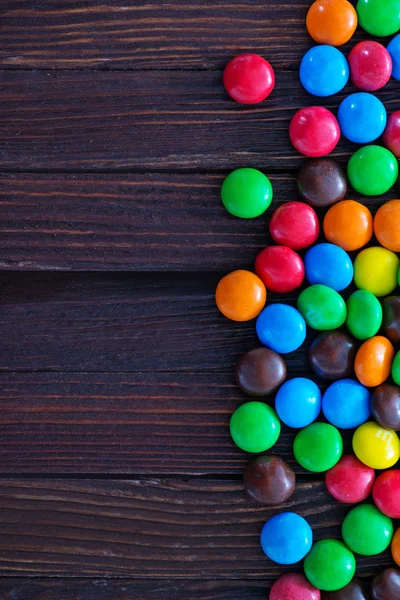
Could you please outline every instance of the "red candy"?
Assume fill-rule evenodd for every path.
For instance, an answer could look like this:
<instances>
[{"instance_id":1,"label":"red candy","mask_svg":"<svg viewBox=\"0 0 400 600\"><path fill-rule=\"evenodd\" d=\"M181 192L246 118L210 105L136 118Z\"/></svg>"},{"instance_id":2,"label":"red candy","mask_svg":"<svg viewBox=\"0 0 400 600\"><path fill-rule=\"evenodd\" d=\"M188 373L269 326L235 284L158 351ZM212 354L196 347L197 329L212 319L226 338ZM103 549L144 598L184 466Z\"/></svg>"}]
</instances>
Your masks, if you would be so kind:
<instances>
[{"instance_id":1,"label":"red candy","mask_svg":"<svg viewBox=\"0 0 400 600\"><path fill-rule=\"evenodd\" d=\"M289 574L282 575L274 584L270 592L269 600L320 600L321 596L320 591L308 582L304 575L297 573L287 573Z\"/></svg>"},{"instance_id":2,"label":"red candy","mask_svg":"<svg viewBox=\"0 0 400 600\"><path fill-rule=\"evenodd\" d=\"M269 229L272 237L276 243L284 245L295 250L306 248L314 243L319 236L320 227L317 215L313 208L304 203L295 201L286 203L275 210L269 224Z\"/></svg>"},{"instance_id":3,"label":"red candy","mask_svg":"<svg viewBox=\"0 0 400 600\"><path fill-rule=\"evenodd\" d=\"M259 253L255 262L255 270L257 275L263 282L267 289L274 292L283 293L292 291L301 285L305 276L304 264L299 255L290 248L283 246L269 246Z\"/></svg>"},{"instance_id":4,"label":"red candy","mask_svg":"<svg viewBox=\"0 0 400 600\"><path fill-rule=\"evenodd\" d=\"M273 90L275 83L275 77L274 72L271 66L267 61L257 54L242 54L233 58L227 65L224 71L223 78L223 83L226 91L235 101L245 104L255 104L263 101Z\"/></svg>"},{"instance_id":5,"label":"red candy","mask_svg":"<svg viewBox=\"0 0 400 600\"><path fill-rule=\"evenodd\" d=\"M384 144L396 157L400 158L400 111L396 111L388 117L387 124L383 136L383 140Z\"/></svg>"},{"instance_id":6,"label":"red candy","mask_svg":"<svg viewBox=\"0 0 400 600\"><path fill-rule=\"evenodd\" d=\"M290 124L289 132L290 140L297 151L304 155L311 157L321 157L330 153L336 146L340 138L340 127L335 115L325 108L317 106L313 106L301 109L294 115Z\"/></svg>"},{"instance_id":7,"label":"red candy","mask_svg":"<svg viewBox=\"0 0 400 600\"><path fill-rule=\"evenodd\" d=\"M373 469L365 465L353 455L344 455L334 467L327 471L325 478L326 487L332 496L340 502L349 503L357 503L366 499L371 492L375 478L375 473Z\"/></svg>"},{"instance_id":8,"label":"red candy","mask_svg":"<svg viewBox=\"0 0 400 600\"><path fill-rule=\"evenodd\" d=\"M348 59L352 82L360 89L366 91L374 91L380 89L389 81L392 71L392 60L390 54L382 44L374 41L364 41L357 44L350 53Z\"/></svg>"},{"instance_id":9,"label":"red candy","mask_svg":"<svg viewBox=\"0 0 400 600\"><path fill-rule=\"evenodd\" d=\"M384 472L377 478L373 488L373 499L377 507L381 512L390 517L396 519L400 518L400 470L392 469Z\"/></svg>"}]
</instances>

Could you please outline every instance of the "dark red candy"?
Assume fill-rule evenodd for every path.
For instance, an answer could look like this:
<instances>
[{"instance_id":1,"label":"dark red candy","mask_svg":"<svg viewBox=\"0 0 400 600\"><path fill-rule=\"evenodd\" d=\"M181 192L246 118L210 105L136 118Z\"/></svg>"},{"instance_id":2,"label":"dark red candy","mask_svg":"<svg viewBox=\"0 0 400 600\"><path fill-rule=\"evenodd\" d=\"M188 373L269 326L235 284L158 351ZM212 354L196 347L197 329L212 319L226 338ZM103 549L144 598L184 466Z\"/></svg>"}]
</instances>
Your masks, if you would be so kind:
<instances>
[{"instance_id":1,"label":"dark red candy","mask_svg":"<svg viewBox=\"0 0 400 600\"><path fill-rule=\"evenodd\" d=\"M309 204L316 207L328 207L343 199L347 191L347 182L346 177L341 167L336 161L328 159L321 158L307 161L300 169L297 178L297 189L301 197Z\"/></svg>"},{"instance_id":2,"label":"dark red candy","mask_svg":"<svg viewBox=\"0 0 400 600\"><path fill-rule=\"evenodd\" d=\"M255 262L255 270L257 275L263 282L267 289L274 292L283 293L292 291L300 286L303 281L305 273L303 261L298 254L288 247L282 246L269 246L259 253Z\"/></svg>"},{"instance_id":3,"label":"dark red candy","mask_svg":"<svg viewBox=\"0 0 400 600\"><path fill-rule=\"evenodd\" d=\"M346 334L338 331L320 333L314 340L309 350L309 359L310 365L314 372L320 377L327 380L334 380L349 377L354 373L354 364L357 348L353 339Z\"/></svg>"},{"instance_id":4,"label":"dark red candy","mask_svg":"<svg viewBox=\"0 0 400 600\"><path fill-rule=\"evenodd\" d=\"M385 298L382 304L383 313L382 330L382 334L389 339L393 344L400 344L400 296L390 296Z\"/></svg>"},{"instance_id":5,"label":"dark red candy","mask_svg":"<svg viewBox=\"0 0 400 600\"><path fill-rule=\"evenodd\" d=\"M223 78L224 87L229 95L238 102L245 104L255 104L264 100L273 90L275 83L275 77L274 72L270 64L263 58L256 54L248 53L236 56L228 63L224 71Z\"/></svg>"},{"instance_id":6,"label":"dark red candy","mask_svg":"<svg viewBox=\"0 0 400 600\"><path fill-rule=\"evenodd\" d=\"M275 242L295 250L303 249L313 244L318 237L320 229L318 218L313 208L304 203L295 201L286 203L276 209L272 216L269 225L271 235Z\"/></svg>"},{"instance_id":7,"label":"dark red candy","mask_svg":"<svg viewBox=\"0 0 400 600\"><path fill-rule=\"evenodd\" d=\"M371 596L372 600L400 600L400 570L396 568L388 568L383 571L373 580L371 590Z\"/></svg>"},{"instance_id":8,"label":"dark red candy","mask_svg":"<svg viewBox=\"0 0 400 600\"><path fill-rule=\"evenodd\" d=\"M249 496L261 504L271 506L280 504L284 502L291 496L295 489L296 480L294 471L285 461L275 456L260 456L248 464L244 474L244 488Z\"/></svg>"},{"instance_id":9,"label":"dark red candy","mask_svg":"<svg viewBox=\"0 0 400 600\"><path fill-rule=\"evenodd\" d=\"M321 596L320 591L309 583L303 574L297 573L288 573L281 576L275 583L272 588L269 596L269 600L320 600Z\"/></svg>"},{"instance_id":10,"label":"dark red candy","mask_svg":"<svg viewBox=\"0 0 400 600\"><path fill-rule=\"evenodd\" d=\"M373 489L373 498L375 503L379 510L389 517L397 519L400 518L400 470L396 469L391 469L380 474L376 480Z\"/></svg>"},{"instance_id":11,"label":"dark red candy","mask_svg":"<svg viewBox=\"0 0 400 600\"><path fill-rule=\"evenodd\" d=\"M341 589L333 592L322 592L322 600L369 600L369 596L366 585L355 577L348 585Z\"/></svg>"},{"instance_id":12,"label":"dark red candy","mask_svg":"<svg viewBox=\"0 0 400 600\"><path fill-rule=\"evenodd\" d=\"M385 428L400 431L400 387L390 384L384 383L377 387L374 391L371 398L371 408L374 419Z\"/></svg>"},{"instance_id":13,"label":"dark red candy","mask_svg":"<svg viewBox=\"0 0 400 600\"><path fill-rule=\"evenodd\" d=\"M380 89L389 81L392 71L392 60L390 54L383 45L377 42L369 40L370 41L363 41L355 45L348 56L348 60L350 68L351 78L354 84L362 90L371 92Z\"/></svg>"},{"instance_id":14,"label":"dark red candy","mask_svg":"<svg viewBox=\"0 0 400 600\"><path fill-rule=\"evenodd\" d=\"M366 499L371 492L375 478L375 473L373 469L365 465L353 455L344 455L335 466L326 472L325 479L326 486L331 495L338 501L351 504L360 502Z\"/></svg>"},{"instance_id":15,"label":"dark red candy","mask_svg":"<svg viewBox=\"0 0 400 600\"><path fill-rule=\"evenodd\" d=\"M240 357L237 363L235 372L237 384L244 393L250 396L257 397L264 397L276 390L286 379L286 366L284 361L280 355L270 349L263 347L250 350Z\"/></svg>"},{"instance_id":16,"label":"dark red candy","mask_svg":"<svg viewBox=\"0 0 400 600\"><path fill-rule=\"evenodd\" d=\"M310 106L299 110L292 118L289 129L289 136L292 143L296 150L302 154L311 157L321 157L326 155L333 151L340 139L340 126L335 116L326 108L319 106Z\"/></svg>"},{"instance_id":17,"label":"dark red candy","mask_svg":"<svg viewBox=\"0 0 400 600\"><path fill-rule=\"evenodd\" d=\"M385 130L383 134L383 140L384 144L396 157L400 158L400 111L396 111L389 116L388 115L387 124Z\"/></svg>"}]
</instances>

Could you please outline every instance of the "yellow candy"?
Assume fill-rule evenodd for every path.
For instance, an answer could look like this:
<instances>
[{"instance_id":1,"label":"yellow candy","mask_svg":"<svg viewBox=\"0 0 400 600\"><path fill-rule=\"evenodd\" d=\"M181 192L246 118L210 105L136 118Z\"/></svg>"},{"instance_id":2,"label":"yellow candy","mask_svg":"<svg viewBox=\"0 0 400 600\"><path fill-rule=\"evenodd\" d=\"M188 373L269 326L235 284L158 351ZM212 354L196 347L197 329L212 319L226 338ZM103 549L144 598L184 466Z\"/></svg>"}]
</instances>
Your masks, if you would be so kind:
<instances>
[{"instance_id":1,"label":"yellow candy","mask_svg":"<svg viewBox=\"0 0 400 600\"><path fill-rule=\"evenodd\" d=\"M395 253L383 247L370 247L362 251L358 254L354 263L354 280L357 287L361 289L368 290L376 296L384 296L389 294L397 287L398 281L399 259Z\"/></svg>"},{"instance_id":2,"label":"yellow candy","mask_svg":"<svg viewBox=\"0 0 400 600\"><path fill-rule=\"evenodd\" d=\"M358 459L366 465L374 469L386 469L394 465L398 460L400 456L400 442L396 432L382 427L374 422L367 422L357 428L353 436L353 449Z\"/></svg>"}]
</instances>

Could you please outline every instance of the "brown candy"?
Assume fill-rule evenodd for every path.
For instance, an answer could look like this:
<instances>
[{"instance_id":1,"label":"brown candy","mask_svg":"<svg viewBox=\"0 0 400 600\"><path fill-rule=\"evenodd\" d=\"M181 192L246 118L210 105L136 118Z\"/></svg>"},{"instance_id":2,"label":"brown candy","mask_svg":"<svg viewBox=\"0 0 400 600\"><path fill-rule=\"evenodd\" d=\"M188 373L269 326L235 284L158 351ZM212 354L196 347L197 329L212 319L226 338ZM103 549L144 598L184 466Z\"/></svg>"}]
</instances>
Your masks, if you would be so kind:
<instances>
[{"instance_id":1,"label":"brown candy","mask_svg":"<svg viewBox=\"0 0 400 600\"><path fill-rule=\"evenodd\" d=\"M383 315L382 328L383 335L387 337L393 344L400 344L400 296L390 296L385 298L382 304Z\"/></svg>"},{"instance_id":2,"label":"brown candy","mask_svg":"<svg viewBox=\"0 0 400 600\"><path fill-rule=\"evenodd\" d=\"M291 496L295 489L295 473L288 463L276 456L268 456L264 455L259 457L248 464L244 474L244 488L249 496L261 504L271 506L280 504L284 502Z\"/></svg>"},{"instance_id":3,"label":"brown candy","mask_svg":"<svg viewBox=\"0 0 400 600\"><path fill-rule=\"evenodd\" d=\"M400 570L395 568L388 568L383 571L373 580L371 590L371 596L372 600L400 600Z\"/></svg>"},{"instance_id":4,"label":"brown candy","mask_svg":"<svg viewBox=\"0 0 400 600\"><path fill-rule=\"evenodd\" d=\"M347 191L347 181L344 173L340 166L337 162L329 159L322 158L310 160L302 166L298 174L297 181L297 188L299 193L303 200L315 207L328 207L343 199Z\"/></svg>"},{"instance_id":5,"label":"brown candy","mask_svg":"<svg viewBox=\"0 0 400 600\"><path fill-rule=\"evenodd\" d=\"M386 428L398 431L400 430L400 389L398 386L385 383L376 388L373 393L371 399L371 408L374 419L381 425Z\"/></svg>"},{"instance_id":6,"label":"brown candy","mask_svg":"<svg viewBox=\"0 0 400 600\"><path fill-rule=\"evenodd\" d=\"M241 356L237 363L235 372L237 384L244 393L250 396L257 397L264 397L276 390L286 379L286 366L284 361L279 354L267 348L256 348L247 352Z\"/></svg>"},{"instance_id":7,"label":"brown candy","mask_svg":"<svg viewBox=\"0 0 400 600\"><path fill-rule=\"evenodd\" d=\"M309 350L309 359L310 365L314 372L320 377L327 380L332 380L339 379L351 376L354 372L354 362L357 348L354 340L349 336L339 331L325 332L318 335L313 342Z\"/></svg>"},{"instance_id":8,"label":"brown candy","mask_svg":"<svg viewBox=\"0 0 400 600\"><path fill-rule=\"evenodd\" d=\"M341 589L333 592L322 592L321 600L369 600L369 596L365 585L361 581L356 578L354 578L348 585Z\"/></svg>"}]
</instances>

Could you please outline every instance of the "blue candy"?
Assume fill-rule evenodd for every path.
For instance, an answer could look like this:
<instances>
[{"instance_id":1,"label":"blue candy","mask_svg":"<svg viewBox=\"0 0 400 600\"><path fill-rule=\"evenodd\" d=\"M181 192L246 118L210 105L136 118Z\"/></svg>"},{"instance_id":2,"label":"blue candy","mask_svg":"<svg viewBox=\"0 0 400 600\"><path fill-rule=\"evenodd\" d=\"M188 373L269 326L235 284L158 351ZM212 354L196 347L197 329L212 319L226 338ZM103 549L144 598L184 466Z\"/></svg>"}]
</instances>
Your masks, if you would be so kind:
<instances>
[{"instance_id":1,"label":"blue candy","mask_svg":"<svg viewBox=\"0 0 400 600\"><path fill-rule=\"evenodd\" d=\"M303 86L310 94L321 97L329 96L338 93L346 84L349 78L349 67L346 59L342 52L333 46L325 45L320 45L312 48L305 54L301 62L300 69L300 79Z\"/></svg>"},{"instance_id":2,"label":"blue candy","mask_svg":"<svg viewBox=\"0 0 400 600\"><path fill-rule=\"evenodd\" d=\"M298 377L285 382L278 391L275 400L275 407L280 419L288 426L294 428L302 428L312 423L319 415L321 408L321 393L317 385L312 381L306 378Z\"/></svg>"},{"instance_id":3,"label":"blue candy","mask_svg":"<svg viewBox=\"0 0 400 600\"><path fill-rule=\"evenodd\" d=\"M322 410L325 417L330 423L338 428L345 429L356 428L368 420L371 414L370 392L367 388L357 381L350 379L344 379L333 382L327 389L323 396L322 403Z\"/></svg>"},{"instance_id":4,"label":"blue candy","mask_svg":"<svg viewBox=\"0 0 400 600\"><path fill-rule=\"evenodd\" d=\"M372 94L364 92L358 92L350 95L341 102L338 113L338 118L342 134L348 139L353 142L362 144L371 142L377 139L383 132L386 126L387 118L386 109L380 100Z\"/></svg>"},{"instance_id":5,"label":"blue candy","mask_svg":"<svg viewBox=\"0 0 400 600\"><path fill-rule=\"evenodd\" d=\"M393 68L392 75L395 79L400 80L400 34L397 34L391 41L387 47L387 49L392 59Z\"/></svg>"},{"instance_id":6,"label":"blue candy","mask_svg":"<svg viewBox=\"0 0 400 600\"><path fill-rule=\"evenodd\" d=\"M310 284L322 284L332 288L338 292L349 286L353 278L354 270L352 262L348 254L341 247L328 243L322 243L316 245L306 252L304 260L306 278Z\"/></svg>"},{"instance_id":7,"label":"blue candy","mask_svg":"<svg viewBox=\"0 0 400 600\"><path fill-rule=\"evenodd\" d=\"M306 333L306 324L304 319L298 310L288 305L278 303L266 306L257 318L256 327L257 334L262 344L279 353L285 354L296 350L301 346L305 339Z\"/></svg>"},{"instance_id":8,"label":"blue candy","mask_svg":"<svg viewBox=\"0 0 400 600\"><path fill-rule=\"evenodd\" d=\"M294 513L289 512L285 512L276 515L269 520L263 527L260 540L263 551L270 559L279 564L285 564L289 565L294 564L302 560L311 549L313 538L312 529L304 518Z\"/></svg>"}]
</instances>

